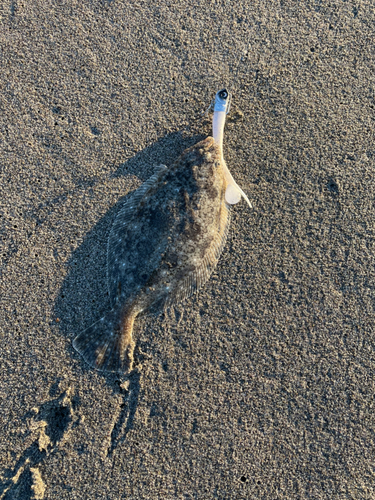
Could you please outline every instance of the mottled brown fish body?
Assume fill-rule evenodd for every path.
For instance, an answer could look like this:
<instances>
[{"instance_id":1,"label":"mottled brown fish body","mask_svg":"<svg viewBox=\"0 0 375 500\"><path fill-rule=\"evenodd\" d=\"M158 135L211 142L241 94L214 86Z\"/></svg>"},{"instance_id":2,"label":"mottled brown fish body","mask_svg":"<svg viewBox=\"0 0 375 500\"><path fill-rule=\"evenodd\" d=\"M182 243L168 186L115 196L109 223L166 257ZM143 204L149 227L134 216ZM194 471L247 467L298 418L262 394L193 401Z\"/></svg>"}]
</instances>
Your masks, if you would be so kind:
<instances>
[{"instance_id":1,"label":"mottled brown fish body","mask_svg":"<svg viewBox=\"0 0 375 500\"><path fill-rule=\"evenodd\" d=\"M225 242L229 223L229 208L225 201L226 182L223 170L220 151L213 138L209 137L184 152L170 168L162 167L132 195L120 211L112 227L108 243L107 275L109 295L113 309L103 318L75 338L74 345L88 363L97 369L109 371L124 371L132 368L134 344L132 337L133 322L138 313L152 308L156 310L173 304L190 295L206 282L217 262Z\"/></svg>"}]
</instances>

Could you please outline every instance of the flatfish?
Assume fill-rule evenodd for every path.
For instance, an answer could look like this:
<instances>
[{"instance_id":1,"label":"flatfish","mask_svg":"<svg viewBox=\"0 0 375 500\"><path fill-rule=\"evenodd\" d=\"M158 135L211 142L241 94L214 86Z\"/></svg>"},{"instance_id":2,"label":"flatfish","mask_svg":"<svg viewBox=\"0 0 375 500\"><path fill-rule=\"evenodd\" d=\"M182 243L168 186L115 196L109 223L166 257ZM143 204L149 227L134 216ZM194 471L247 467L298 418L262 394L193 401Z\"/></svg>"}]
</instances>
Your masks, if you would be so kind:
<instances>
[{"instance_id":1,"label":"flatfish","mask_svg":"<svg viewBox=\"0 0 375 500\"><path fill-rule=\"evenodd\" d=\"M228 176L228 171L222 156L222 143L213 137L207 138L184 151L171 167L161 166L125 203L115 219L109 235L107 257L107 278L109 295L112 308L106 315L75 338L72 344L89 365L99 370L115 372L132 370L135 344L132 335L134 320L139 313L152 309L158 310L176 303L189 296L205 283L216 266L226 240L230 218L230 204L239 201L233 194L238 186ZM224 88L221 92L227 102L228 94ZM232 196L233 200L226 201L226 194Z\"/></svg>"}]
</instances>

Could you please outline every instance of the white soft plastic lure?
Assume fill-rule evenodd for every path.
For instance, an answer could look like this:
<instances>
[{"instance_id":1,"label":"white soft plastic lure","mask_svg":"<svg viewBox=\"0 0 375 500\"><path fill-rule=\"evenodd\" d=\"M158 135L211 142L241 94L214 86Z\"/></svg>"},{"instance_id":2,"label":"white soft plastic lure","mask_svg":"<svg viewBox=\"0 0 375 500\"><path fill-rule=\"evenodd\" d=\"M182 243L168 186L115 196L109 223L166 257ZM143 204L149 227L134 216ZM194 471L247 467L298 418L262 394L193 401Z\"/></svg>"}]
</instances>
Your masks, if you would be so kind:
<instances>
[{"instance_id":1,"label":"white soft plastic lure","mask_svg":"<svg viewBox=\"0 0 375 500\"><path fill-rule=\"evenodd\" d=\"M214 102L213 127L213 137L216 143L220 147L222 166L223 164L224 175L227 182L227 186L225 194L225 199L228 204L232 205L238 203L242 196L248 204L251 209L252 207L251 203L246 195L234 180L229 170L223 157L223 138L226 115L229 112L230 96L226 89L222 89L216 94Z\"/></svg>"}]
</instances>

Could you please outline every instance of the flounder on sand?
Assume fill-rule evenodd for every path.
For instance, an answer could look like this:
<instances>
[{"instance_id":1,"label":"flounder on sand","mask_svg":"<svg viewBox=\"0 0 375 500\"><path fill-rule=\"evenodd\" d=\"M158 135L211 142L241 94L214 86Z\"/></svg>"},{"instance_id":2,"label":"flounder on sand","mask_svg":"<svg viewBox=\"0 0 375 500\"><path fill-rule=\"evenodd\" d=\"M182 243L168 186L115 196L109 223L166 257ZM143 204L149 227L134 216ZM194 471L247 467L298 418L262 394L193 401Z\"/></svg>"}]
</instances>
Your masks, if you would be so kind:
<instances>
[{"instance_id":1,"label":"flounder on sand","mask_svg":"<svg viewBox=\"0 0 375 500\"><path fill-rule=\"evenodd\" d=\"M167 307L191 295L206 282L217 263L226 240L230 218L230 205L238 202L242 196L251 204L233 179L223 159L222 148L223 133L229 98L228 92L224 88L215 97L213 125L213 137L209 137L184 152L170 168L163 166L134 193L121 209L115 220L108 239L107 272L108 287L112 309L101 319L76 337L73 342L74 347L83 357L87 363L96 369L111 372L128 371L132 369L134 345L132 334L135 317L144 310Z\"/></svg>"}]
</instances>

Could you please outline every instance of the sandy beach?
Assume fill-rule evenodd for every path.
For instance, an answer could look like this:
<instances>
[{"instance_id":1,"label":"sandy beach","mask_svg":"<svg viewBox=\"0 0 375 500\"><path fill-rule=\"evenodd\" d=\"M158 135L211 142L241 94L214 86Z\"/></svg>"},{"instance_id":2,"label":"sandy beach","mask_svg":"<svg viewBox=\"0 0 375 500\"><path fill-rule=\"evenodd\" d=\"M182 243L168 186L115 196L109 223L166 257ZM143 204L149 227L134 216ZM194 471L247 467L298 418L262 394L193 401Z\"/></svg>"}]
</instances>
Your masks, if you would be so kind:
<instances>
[{"instance_id":1,"label":"sandy beach","mask_svg":"<svg viewBox=\"0 0 375 500\"><path fill-rule=\"evenodd\" d=\"M375 140L374 5L369 1L280 0L224 2L177 2L83 0L67 2L13 0L0 4L0 500L55 499L211 500L375 499L375 326ZM252 211L243 201L234 207L228 240L216 269L208 283L193 296L162 314L144 313L135 324L135 369L129 374L109 375L90 368L72 347L72 339L110 308L106 282L106 250L110 227L126 197L152 175L157 164L171 165L184 149L211 134L211 113L204 114L217 91L226 86L233 96L224 136L224 156L234 177L253 203Z\"/></svg>"}]
</instances>

